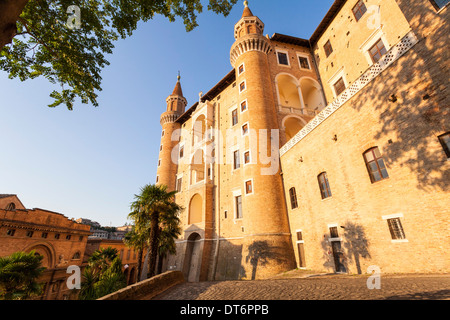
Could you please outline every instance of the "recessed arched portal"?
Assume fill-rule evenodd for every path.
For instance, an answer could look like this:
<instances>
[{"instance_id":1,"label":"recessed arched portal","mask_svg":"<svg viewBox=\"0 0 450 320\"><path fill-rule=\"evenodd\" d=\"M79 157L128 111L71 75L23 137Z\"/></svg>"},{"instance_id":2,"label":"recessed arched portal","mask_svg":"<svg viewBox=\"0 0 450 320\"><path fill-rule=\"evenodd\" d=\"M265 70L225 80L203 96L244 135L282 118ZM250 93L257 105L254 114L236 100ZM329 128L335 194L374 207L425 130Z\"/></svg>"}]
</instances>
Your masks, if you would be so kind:
<instances>
[{"instance_id":1,"label":"recessed arched portal","mask_svg":"<svg viewBox=\"0 0 450 320\"><path fill-rule=\"evenodd\" d=\"M189 207L189 224L193 224L202 222L203 220L203 201L202 197L198 194L195 194L191 199Z\"/></svg>"},{"instance_id":2,"label":"recessed arched portal","mask_svg":"<svg viewBox=\"0 0 450 320\"><path fill-rule=\"evenodd\" d=\"M322 93L320 84L314 79L307 77L305 77L300 80L300 86L306 110L307 109L320 111L325 108L325 104Z\"/></svg>"},{"instance_id":3,"label":"recessed arched portal","mask_svg":"<svg viewBox=\"0 0 450 320\"><path fill-rule=\"evenodd\" d=\"M283 125L285 132L287 141L291 140L304 126L305 124L303 120L295 116L287 116L283 121Z\"/></svg>"},{"instance_id":4,"label":"recessed arched portal","mask_svg":"<svg viewBox=\"0 0 450 320\"><path fill-rule=\"evenodd\" d=\"M281 74L277 76L276 81L278 93L279 103L280 106L287 108L302 109L302 104L300 95L298 82L296 78L290 75L286 74Z\"/></svg>"},{"instance_id":5,"label":"recessed arched portal","mask_svg":"<svg viewBox=\"0 0 450 320\"><path fill-rule=\"evenodd\" d=\"M202 240L199 234L194 232L188 237L185 258L185 274L188 282L198 282L200 277L201 262L202 254Z\"/></svg>"},{"instance_id":6,"label":"recessed arched portal","mask_svg":"<svg viewBox=\"0 0 450 320\"><path fill-rule=\"evenodd\" d=\"M30 252L34 250L36 255L42 256L43 258L41 261L42 267L48 268L49 269L54 268L55 264L55 256L53 248L51 248L47 245L42 243L38 243L40 244L35 244L24 250L26 252Z\"/></svg>"}]
</instances>

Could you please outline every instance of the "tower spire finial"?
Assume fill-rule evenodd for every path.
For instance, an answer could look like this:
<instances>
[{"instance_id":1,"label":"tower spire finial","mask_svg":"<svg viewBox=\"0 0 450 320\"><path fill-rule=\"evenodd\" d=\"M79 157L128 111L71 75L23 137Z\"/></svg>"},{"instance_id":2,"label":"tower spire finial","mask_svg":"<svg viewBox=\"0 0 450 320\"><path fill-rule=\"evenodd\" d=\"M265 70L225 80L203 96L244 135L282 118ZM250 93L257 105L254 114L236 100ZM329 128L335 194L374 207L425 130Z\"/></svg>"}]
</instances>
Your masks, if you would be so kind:
<instances>
[{"instance_id":1,"label":"tower spire finial","mask_svg":"<svg viewBox=\"0 0 450 320\"><path fill-rule=\"evenodd\" d=\"M180 74L180 71L178 71L177 81L178 80L179 82L181 78Z\"/></svg>"},{"instance_id":2,"label":"tower spire finial","mask_svg":"<svg viewBox=\"0 0 450 320\"><path fill-rule=\"evenodd\" d=\"M247 7L248 7L248 1L246 0L244 2L244 6Z\"/></svg>"}]
</instances>

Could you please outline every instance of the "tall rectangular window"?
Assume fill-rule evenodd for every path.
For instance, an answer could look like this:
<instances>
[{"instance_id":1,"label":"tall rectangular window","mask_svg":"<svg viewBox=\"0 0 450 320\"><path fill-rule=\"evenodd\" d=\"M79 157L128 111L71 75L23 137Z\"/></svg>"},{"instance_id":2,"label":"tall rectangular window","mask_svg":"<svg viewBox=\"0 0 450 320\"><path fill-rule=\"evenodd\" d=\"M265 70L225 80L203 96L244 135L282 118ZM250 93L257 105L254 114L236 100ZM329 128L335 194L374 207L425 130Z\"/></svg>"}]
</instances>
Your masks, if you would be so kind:
<instances>
[{"instance_id":1,"label":"tall rectangular window","mask_svg":"<svg viewBox=\"0 0 450 320\"><path fill-rule=\"evenodd\" d=\"M392 239L395 240L397 240L406 239L406 238L401 222L400 218L392 218L394 219L389 219L387 220Z\"/></svg>"},{"instance_id":2,"label":"tall rectangular window","mask_svg":"<svg viewBox=\"0 0 450 320\"><path fill-rule=\"evenodd\" d=\"M339 96L346 88L345 82L343 78L341 78L334 84L334 88L335 90L336 96Z\"/></svg>"},{"instance_id":3,"label":"tall rectangular window","mask_svg":"<svg viewBox=\"0 0 450 320\"><path fill-rule=\"evenodd\" d=\"M371 58L374 63L378 62L381 58L383 56L387 53L387 51L384 44L382 40L380 39L370 50L369 48L369 53Z\"/></svg>"},{"instance_id":4,"label":"tall rectangular window","mask_svg":"<svg viewBox=\"0 0 450 320\"><path fill-rule=\"evenodd\" d=\"M442 9L444 7L450 2L450 0L430 0L434 7L438 10Z\"/></svg>"},{"instance_id":5,"label":"tall rectangular window","mask_svg":"<svg viewBox=\"0 0 450 320\"><path fill-rule=\"evenodd\" d=\"M253 189L252 180L249 180L245 182L245 186L246 194L251 194L253 193Z\"/></svg>"},{"instance_id":6,"label":"tall rectangular window","mask_svg":"<svg viewBox=\"0 0 450 320\"><path fill-rule=\"evenodd\" d=\"M249 164L251 160L250 157L250 151L248 151L244 153L244 162L245 164Z\"/></svg>"},{"instance_id":7,"label":"tall rectangular window","mask_svg":"<svg viewBox=\"0 0 450 320\"><path fill-rule=\"evenodd\" d=\"M242 134L243 136L247 135L249 130L248 125L249 124L244 124L242 127Z\"/></svg>"},{"instance_id":8,"label":"tall rectangular window","mask_svg":"<svg viewBox=\"0 0 450 320\"><path fill-rule=\"evenodd\" d=\"M322 199L325 199L331 197L332 195L330 187L327 176L328 175L324 172L318 176L319 185L322 197Z\"/></svg>"},{"instance_id":9,"label":"tall rectangular window","mask_svg":"<svg viewBox=\"0 0 450 320\"><path fill-rule=\"evenodd\" d=\"M441 144L448 159L449 157L450 159L450 132L446 133L445 134L438 137Z\"/></svg>"},{"instance_id":10,"label":"tall rectangular window","mask_svg":"<svg viewBox=\"0 0 450 320\"><path fill-rule=\"evenodd\" d=\"M184 157L184 146L181 146L180 148L179 157L180 159Z\"/></svg>"},{"instance_id":11,"label":"tall rectangular window","mask_svg":"<svg viewBox=\"0 0 450 320\"><path fill-rule=\"evenodd\" d=\"M388 172L378 147L376 147L371 149L364 153L364 157L369 174L372 182L373 183L389 178Z\"/></svg>"},{"instance_id":12,"label":"tall rectangular window","mask_svg":"<svg viewBox=\"0 0 450 320\"><path fill-rule=\"evenodd\" d=\"M246 84L244 80L242 83L241 81L239 88L240 92L243 92L246 88Z\"/></svg>"},{"instance_id":13,"label":"tall rectangular window","mask_svg":"<svg viewBox=\"0 0 450 320\"><path fill-rule=\"evenodd\" d=\"M239 169L240 167L240 154L239 150L235 150L233 154L234 158L233 165L234 170Z\"/></svg>"},{"instance_id":14,"label":"tall rectangular window","mask_svg":"<svg viewBox=\"0 0 450 320\"><path fill-rule=\"evenodd\" d=\"M235 196L236 213L236 219L241 219L243 218L242 205L242 196L237 196L236 198Z\"/></svg>"},{"instance_id":15,"label":"tall rectangular window","mask_svg":"<svg viewBox=\"0 0 450 320\"><path fill-rule=\"evenodd\" d=\"M238 110L236 109L237 110L233 110L232 113L232 126L235 126L238 122Z\"/></svg>"},{"instance_id":16,"label":"tall rectangular window","mask_svg":"<svg viewBox=\"0 0 450 320\"><path fill-rule=\"evenodd\" d=\"M359 21L363 15L367 12L367 9L363 1L361 0L359 0L355 6L352 10L354 15L356 19L356 21Z\"/></svg>"},{"instance_id":17,"label":"tall rectangular window","mask_svg":"<svg viewBox=\"0 0 450 320\"><path fill-rule=\"evenodd\" d=\"M239 67L238 71L239 75L243 73L245 70L244 64L241 64Z\"/></svg>"},{"instance_id":18,"label":"tall rectangular window","mask_svg":"<svg viewBox=\"0 0 450 320\"><path fill-rule=\"evenodd\" d=\"M241 112L243 112L247 110L247 101L243 101L241 104Z\"/></svg>"},{"instance_id":19,"label":"tall rectangular window","mask_svg":"<svg viewBox=\"0 0 450 320\"><path fill-rule=\"evenodd\" d=\"M333 238L337 238L339 237L338 228L336 225L335 227L331 227L329 228L330 232L330 237Z\"/></svg>"},{"instance_id":20,"label":"tall rectangular window","mask_svg":"<svg viewBox=\"0 0 450 320\"><path fill-rule=\"evenodd\" d=\"M333 51L333 50L330 40L328 40L324 46L324 50L325 52L327 57L329 57Z\"/></svg>"},{"instance_id":21,"label":"tall rectangular window","mask_svg":"<svg viewBox=\"0 0 450 320\"><path fill-rule=\"evenodd\" d=\"M181 192L182 188L182 178L178 178L177 180L176 189L177 192Z\"/></svg>"},{"instance_id":22,"label":"tall rectangular window","mask_svg":"<svg viewBox=\"0 0 450 320\"><path fill-rule=\"evenodd\" d=\"M296 190L295 188L291 188L289 191L290 198L291 204L291 208L294 209L298 208L298 204L297 199Z\"/></svg>"}]
</instances>

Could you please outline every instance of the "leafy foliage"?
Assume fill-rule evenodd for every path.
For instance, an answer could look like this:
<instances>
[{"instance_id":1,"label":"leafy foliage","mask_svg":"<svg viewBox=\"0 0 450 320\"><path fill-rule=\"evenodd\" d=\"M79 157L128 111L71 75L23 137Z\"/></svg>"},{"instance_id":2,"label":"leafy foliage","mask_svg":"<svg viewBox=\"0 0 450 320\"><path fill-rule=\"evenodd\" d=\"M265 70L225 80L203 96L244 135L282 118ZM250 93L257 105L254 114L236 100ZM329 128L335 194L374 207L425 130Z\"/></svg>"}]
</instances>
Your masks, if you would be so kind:
<instances>
[{"instance_id":1,"label":"leafy foliage","mask_svg":"<svg viewBox=\"0 0 450 320\"><path fill-rule=\"evenodd\" d=\"M73 109L75 98L79 97L84 104L91 103L98 107L97 92L101 90L101 70L110 63L105 59L105 54L111 54L114 47L113 41L131 36L140 21L145 22L153 18L155 14L163 15L172 22L178 17L182 19L188 32L198 26L196 15L202 12L203 8L200 0L35 0L30 0L23 11L18 21L18 36L14 37L12 46L5 46L0 52L0 69L8 72L10 78L18 78L22 81L42 76L52 83L61 85L61 89L50 94L54 101L49 107L54 107L65 104L69 110ZM232 7L238 0L210 0L208 9L218 14L228 15ZM67 8L72 5L77 5L81 10L81 27L77 29L69 29L66 24L71 14L67 12Z\"/></svg>"},{"instance_id":2,"label":"leafy foliage","mask_svg":"<svg viewBox=\"0 0 450 320\"><path fill-rule=\"evenodd\" d=\"M135 196L135 200L131 205L131 212L128 217L134 221L135 225L134 229L135 237L147 243L150 252L149 257L149 269L148 276L150 277L154 275L157 257L158 253L162 255L169 253L175 254L175 240L181 234L179 215L183 208L174 202L175 192L167 192L167 186L155 185L147 185L141 188L141 193Z\"/></svg>"},{"instance_id":3,"label":"leafy foliage","mask_svg":"<svg viewBox=\"0 0 450 320\"><path fill-rule=\"evenodd\" d=\"M0 257L0 299L11 300L21 300L29 298L35 295L41 294L42 290L42 284L38 284L36 281L46 268L41 266L41 262L44 256L36 255L34 250L29 253L18 252L6 257Z\"/></svg>"},{"instance_id":4,"label":"leafy foliage","mask_svg":"<svg viewBox=\"0 0 450 320\"><path fill-rule=\"evenodd\" d=\"M88 265L83 272L83 280L81 284L81 290L79 296L79 300L94 300L114 292L126 286L126 279L124 274L122 271L122 262L118 254L118 250L110 247L98 250L94 252L88 261Z\"/></svg>"}]
</instances>

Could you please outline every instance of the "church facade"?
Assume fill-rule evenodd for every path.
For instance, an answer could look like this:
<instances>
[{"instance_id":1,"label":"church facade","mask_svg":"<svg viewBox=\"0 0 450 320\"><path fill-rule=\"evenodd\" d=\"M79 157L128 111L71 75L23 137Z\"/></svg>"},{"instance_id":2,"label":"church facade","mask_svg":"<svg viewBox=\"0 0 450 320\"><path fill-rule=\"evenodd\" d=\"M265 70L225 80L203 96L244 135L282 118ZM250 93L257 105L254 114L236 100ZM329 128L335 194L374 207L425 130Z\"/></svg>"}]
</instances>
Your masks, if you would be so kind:
<instances>
[{"instance_id":1,"label":"church facade","mask_svg":"<svg viewBox=\"0 0 450 320\"><path fill-rule=\"evenodd\" d=\"M450 239L448 235L450 163L450 119L448 94L448 1L414 0L336 0L310 39L302 39L282 34L264 35L264 24L250 9L246 1L242 17L234 27L234 42L230 51L230 62L233 68L219 83L188 109L179 78L172 93L166 100L167 108L161 117L162 131L156 183L177 191L176 202L185 208L181 215L183 234L177 241L177 254L168 258L163 266L167 270L181 270L188 281L251 279L263 279L298 267L327 272L365 273L374 266L387 273L442 272L450 269L450 260L445 254Z\"/></svg>"}]
</instances>

